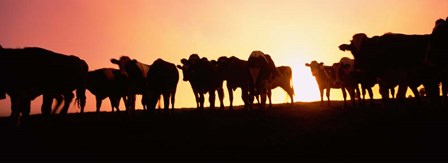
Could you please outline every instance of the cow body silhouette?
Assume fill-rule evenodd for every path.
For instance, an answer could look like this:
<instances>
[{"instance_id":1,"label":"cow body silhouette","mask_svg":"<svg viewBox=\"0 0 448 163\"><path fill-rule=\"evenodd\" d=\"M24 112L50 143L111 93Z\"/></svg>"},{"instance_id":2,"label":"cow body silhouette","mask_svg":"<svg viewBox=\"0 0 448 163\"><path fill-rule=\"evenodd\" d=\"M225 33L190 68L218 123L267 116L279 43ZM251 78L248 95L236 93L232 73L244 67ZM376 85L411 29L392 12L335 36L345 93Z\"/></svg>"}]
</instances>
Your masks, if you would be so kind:
<instances>
[{"instance_id":1,"label":"cow body silhouette","mask_svg":"<svg viewBox=\"0 0 448 163\"><path fill-rule=\"evenodd\" d=\"M411 35L388 33L370 38L366 35L362 33L354 34L351 44L345 44L338 46L342 51L350 50L355 60L355 68L363 71L366 73L371 75L379 80L380 87L383 100L387 100L389 96L387 90L397 83L399 87L397 98L401 99L405 98L406 90L409 86L417 99L419 97L417 88L422 82L422 66L426 51L429 38L429 35Z\"/></svg>"},{"instance_id":2,"label":"cow body silhouette","mask_svg":"<svg viewBox=\"0 0 448 163\"><path fill-rule=\"evenodd\" d=\"M237 88L241 88L241 93L242 91L241 97L244 103L245 110L250 108L252 100L250 102L249 94L250 84L251 80L249 71L248 62L240 59L234 56L228 58L224 56L218 58L218 62L219 72L221 79L226 81L229 97L230 104L228 109L233 109L233 93Z\"/></svg>"},{"instance_id":3,"label":"cow body silhouette","mask_svg":"<svg viewBox=\"0 0 448 163\"><path fill-rule=\"evenodd\" d=\"M62 95L65 103L61 112L62 115L66 115L70 104L74 96L72 92L76 89L76 100L82 112L85 105L85 92L87 80L88 66L86 62L78 57L71 55L65 55L41 48L35 47L30 47L14 49L8 48L2 48L0 45L0 69L3 71L0 80L0 94L8 94L11 99L11 116L14 120L18 119L20 115L26 119L29 115L31 101L40 95L44 96L42 107L42 113L48 116L51 112L51 107L53 99Z\"/></svg>"},{"instance_id":4,"label":"cow body silhouette","mask_svg":"<svg viewBox=\"0 0 448 163\"><path fill-rule=\"evenodd\" d=\"M218 65L216 61L210 61L206 58L201 58L196 54L191 54L188 60L184 58L180 60L183 65L178 65L177 67L182 70L183 76L183 81L189 81L193 91L198 109L204 109L204 94L208 93L209 97L210 109L214 109L215 105L215 91L217 91L220 102L220 108L222 109L224 108L223 99L224 95L222 86L223 80L219 76L219 71Z\"/></svg>"},{"instance_id":5,"label":"cow body silhouette","mask_svg":"<svg viewBox=\"0 0 448 163\"><path fill-rule=\"evenodd\" d=\"M270 56L260 51L256 50L251 53L248 59L249 70L251 77L251 82L250 97L252 102L255 96L260 95L260 109L264 109L265 107L267 95L271 93L271 85L270 87L271 81L280 73L278 73L274 62Z\"/></svg>"},{"instance_id":6,"label":"cow body silhouette","mask_svg":"<svg viewBox=\"0 0 448 163\"><path fill-rule=\"evenodd\" d=\"M178 71L176 67L173 63L168 62L161 59L156 59L151 66L150 71L149 69L147 80L148 86L143 95L143 101L145 101L146 105L149 110L154 110L158 100L161 95L163 96L164 104L164 109L167 110L171 100L171 107L174 111L175 97L177 86L179 79L179 75Z\"/></svg>"},{"instance_id":7,"label":"cow body silhouette","mask_svg":"<svg viewBox=\"0 0 448 163\"><path fill-rule=\"evenodd\" d=\"M120 100L121 98L126 104L126 98L128 90L127 87L126 79L120 77L120 72L118 69L110 68L102 68L88 72L88 80L87 89L95 96L96 100L96 112L99 112L101 107L102 102L105 98L109 98L111 105L112 113L115 109L118 113L119 109Z\"/></svg>"}]
</instances>

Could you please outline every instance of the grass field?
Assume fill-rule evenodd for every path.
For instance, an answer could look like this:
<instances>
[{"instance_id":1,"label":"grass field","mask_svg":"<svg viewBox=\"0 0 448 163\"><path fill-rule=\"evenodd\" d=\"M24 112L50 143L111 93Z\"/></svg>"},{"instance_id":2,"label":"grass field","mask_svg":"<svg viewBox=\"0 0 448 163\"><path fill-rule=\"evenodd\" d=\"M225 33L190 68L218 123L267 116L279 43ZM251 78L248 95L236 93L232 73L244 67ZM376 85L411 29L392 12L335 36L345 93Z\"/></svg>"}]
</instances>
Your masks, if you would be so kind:
<instances>
[{"instance_id":1,"label":"grass field","mask_svg":"<svg viewBox=\"0 0 448 163\"><path fill-rule=\"evenodd\" d=\"M231 161L266 162L295 162L300 161L323 162L377 162L381 161L394 162L448 162L448 108L434 107L425 102L418 104L411 100L400 104L393 104L387 108L383 107L378 100L374 106L350 107L344 108L341 102L333 102L331 107L323 106L318 102L287 104L275 104L272 109L247 111L238 107L234 110L213 110L177 109L172 114L157 110L153 115L139 111L131 116L123 112L117 114L109 112L77 114L70 114L64 119L45 119L39 115L32 115L27 126L12 127L6 118L0 118L0 160L24 160L35 161L39 160L72 161L78 162L87 160L96 162L109 160L122 162L159 160L166 161L182 161L227 162Z\"/></svg>"}]
</instances>

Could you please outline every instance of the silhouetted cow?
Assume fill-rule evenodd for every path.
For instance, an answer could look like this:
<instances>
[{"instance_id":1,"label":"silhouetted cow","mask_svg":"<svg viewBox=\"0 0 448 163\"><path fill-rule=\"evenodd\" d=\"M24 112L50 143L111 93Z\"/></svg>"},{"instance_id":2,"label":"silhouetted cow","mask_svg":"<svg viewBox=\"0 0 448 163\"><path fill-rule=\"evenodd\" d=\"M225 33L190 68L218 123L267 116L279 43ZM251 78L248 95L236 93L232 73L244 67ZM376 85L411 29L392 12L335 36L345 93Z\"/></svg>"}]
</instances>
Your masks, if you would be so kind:
<instances>
[{"instance_id":1,"label":"silhouetted cow","mask_svg":"<svg viewBox=\"0 0 448 163\"><path fill-rule=\"evenodd\" d=\"M30 47L14 49L10 48L2 48L0 45L0 68L2 76L0 79L0 94L9 94L11 101L11 117L16 121L21 114L26 120L30 112L30 107L31 101L40 95L44 96L42 107L42 113L48 116L51 112L51 106L54 98L63 96L65 102L61 114L63 115L67 114L68 108L74 96L72 92L76 89L76 101L83 112L85 104L85 92L87 79L88 67L87 63L83 60L75 56L70 56L50 51L42 48Z\"/></svg>"},{"instance_id":2,"label":"silhouetted cow","mask_svg":"<svg viewBox=\"0 0 448 163\"><path fill-rule=\"evenodd\" d=\"M306 63L305 66L310 67L310 69L312 74L315 78L319 88L321 100L321 105L323 105L323 91L326 90L326 94L328 105L329 107L331 104L330 95L330 91L332 88L335 89L341 89L343 94L343 96L346 97L346 93L342 86L343 85L337 85L335 81L336 75L335 69L331 66L325 66L323 62L318 63L317 61L313 61L309 63ZM346 99L347 98L344 98L344 104L346 100Z\"/></svg>"},{"instance_id":3,"label":"silhouetted cow","mask_svg":"<svg viewBox=\"0 0 448 163\"><path fill-rule=\"evenodd\" d=\"M293 98L294 94L294 90L292 80L292 69L288 66L280 66L276 68L279 74L272 79L270 85L270 87L271 91L268 91L267 97L268 97L270 108L272 105L272 97L271 99L272 93L272 89L274 89L278 87L282 88L288 95L290 98L291 104L295 103L294 102ZM259 99L259 95L258 93L256 97L258 102L260 102Z\"/></svg>"},{"instance_id":4,"label":"silhouetted cow","mask_svg":"<svg viewBox=\"0 0 448 163\"><path fill-rule=\"evenodd\" d=\"M350 50L355 59L355 68L359 69L379 79L379 81L386 82L398 83L399 87L397 98L401 99L405 98L405 95L408 85L414 93L415 97L419 97L418 92L416 88L421 84L423 61L427 48L429 35L409 35L388 33L381 36L375 36L371 38L362 33L354 35L350 45L344 44L339 46L340 50ZM388 99L389 95L384 93L388 91L382 91L383 99ZM388 79L389 74L394 74L394 80ZM386 85L393 85L392 83L386 83Z\"/></svg>"},{"instance_id":5,"label":"silhouetted cow","mask_svg":"<svg viewBox=\"0 0 448 163\"><path fill-rule=\"evenodd\" d=\"M120 72L118 69L110 68L102 68L88 72L88 80L87 89L95 96L96 100L96 112L99 112L101 107L102 101L103 100L108 97L110 101L111 105L112 113L116 109L118 113L119 107L120 99L123 98L123 100L126 104L126 98L128 90L127 87L126 79L120 77Z\"/></svg>"},{"instance_id":6,"label":"silhouetted cow","mask_svg":"<svg viewBox=\"0 0 448 163\"><path fill-rule=\"evenodd\" d=\"M250 85L251 80L247 62L238 58L234 56L228 58L224 56L218 58L219 73L222 80L226 80L229 97L230 102L229 109L233 109L233 91L237 89L237 88L241 88L241 93L242 91L241 97L245 105L245 109L249 109L251 102L249 97L249 93Z\"/></svg>"},{"instance_id":7,"label":"silhouetted cow","mask_svg":"<svg viewBox=\"0 0 448 163\"><path fill-rule=\"evenodd\" d=\"M143 95L144 92L148 85L147 84L147 80L148 74L150 67L149 65L142 63L134 59L132 59L127 56L122 56L119 60L115 59L111 59L111 62L118 65L120 70L120 75L121 77L126 78L128 84L126 86L128 90L127 104L126 108L131 112L135 111L135 105L136 95L138 94ZM142 98L142 104L145 110L145 108L146 108L144 100L144 98Z\"/></svg>"},{"instance_id":8,"label":"silhouetted cow","mask_svg":"<svg viewBox=\"0 0 448 163\"><path fill-rule=\"evenodd\" d=\"M448 17L447 20L439 19L437 20L432 32L430 36L428 50L426 56L425 65L427 69L426 73L429 74L427 83L429 88L425 88L428 96L433 99L438 97L440 93L438 87L439 82L442 82L442 89L443 101L446 105L448 98L447 100L448 90L448 41Z\"/></svg>"},{"instance_id":9,"label":"silhouetted cow","mask_svg":"<svg viewBox=\"0 0 448 163\"><path fill-rule=\"evenodd\" d=\"M158 100L161 95L163 95L164 103L164 108L166 111L169 107L169 103L171 99L172 110L174 110L175 97L177 86L179 79L179 74L176 66L172 63L167 62L161 59L156 59L158 60L154 61L148 73L147 81L148 83L148 87L143 96L145 102L147 102L147 106L149 110L154 110Z\"/></svg>"},{"instance_id":10,"label":"silhouetted cow","mask_svg":"<svg viewBox=\"0 0 448 163\"><path fill-rule=\"evenodd\" d=\"M224 108L223 99L224 95L222 87L223 80L219 76L218 65L216 61L210 61L206 58L201 58L201 60L197 54L191 54L188 60L184 58L180 60L183 66L179 65L177 67L182 70L183 76L183 81L189 81L196 99L197 108L202 109L204 108L204 94L209 92L209 96L210 108L212 109L214 108L215 100L215 91L218 91L218 94L220 102L220 108L222 109Z\"/></svg>"},{"instance_id":11,"label":"silhouetted cow","mask_svg":"<svg viewBox=\"0 0 448 163\"><path fill-rule=\"evenodd\" d=\"M339 85L343 91L344 105L347 103L345 103L346 95L345 90L347 90L351 99L352 105L355 106L355 103L356 95L359 96L359 92L358 81L355 77L356 77L356 75L354 67L354 60L346 57L340 58L340 62L332 64L332 68L334 69L335 75L335 85Z\"/></svg>"},{"instance_id":12,"label":"silhouetted cow","mask_svg":"<svg viewBox=\"0 0 448 163\"><path fill-rule=\"evenodd\" d=\"M258 94L261 96L261 101L260 106L262 109L265 108L266 100L266 96L271 93L271 87L270 85L272 80L279 74L276 68L275 64L270 56L260 51L253 51L250 55L248 61L249 70L252 79L250 93L250 98L252 102L254 97Z\"/></svg>"}]
</instances>

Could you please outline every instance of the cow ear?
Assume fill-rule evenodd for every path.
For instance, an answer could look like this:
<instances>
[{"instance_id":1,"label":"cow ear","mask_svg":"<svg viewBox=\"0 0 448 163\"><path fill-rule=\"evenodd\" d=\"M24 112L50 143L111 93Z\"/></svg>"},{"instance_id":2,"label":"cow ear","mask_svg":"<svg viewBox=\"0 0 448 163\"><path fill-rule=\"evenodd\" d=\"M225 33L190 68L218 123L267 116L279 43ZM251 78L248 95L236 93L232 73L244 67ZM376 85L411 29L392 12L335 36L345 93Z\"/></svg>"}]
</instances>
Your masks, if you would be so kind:
<instances>
[{"instance_id":1,"label":"cow ear","mask_svg":"<svg viewBox=\"0 0 448 163\"><path fill-rule=\"evenodd\" d=\"M180 69L184 68L180 65L177 65L178 70L179 69Z\"/></svg>"},{"instance_id":2,"label":"cow ear","mask_svg":"<svg viewBox=\"0 0 448 163\"><path fill-rule=\"evenodd\" d=\"M310 67L310 64L309 63L305 63L305 66Z\"/></svg>"},{"instance_id":3,"label":"cow ear","mask_svg":"<svg viewBox=\"0 0 448 163\"><path fill-rule=\"evenodd\" d=\"M119 61L116 59L112 58L111 61L111 63L115 64L119 64Z\"/></svg>"},{"instance_id":4,"label":"cow ear","mask_svg":"<svg viewBox=\"0 0 448 163\"><path fill-rule=\"evenodd\" d=\"M134 59L130 62L135 63L137 63L137 61L138 60Z\"/></svg>"},{"instance_id":5,"label":"cow ear","mask_svg":"<svg viewBox=\"0 0 448 163\"><path fill-rule=\"evenodd\" d=\"M325 63L321 62L320 61L319 66L321 66Z\"/></svg>"},{"instance_id":6,"label":"cow ear","mask_svg":"<svg viewBox=\"0 0 448 163\"><path fill-rule=\"evenodd\" d=\"M184 64L185 64L187 63L187 59L183 58L182 60L181 58L181 63Z\"/></svg>"}]
</instances>

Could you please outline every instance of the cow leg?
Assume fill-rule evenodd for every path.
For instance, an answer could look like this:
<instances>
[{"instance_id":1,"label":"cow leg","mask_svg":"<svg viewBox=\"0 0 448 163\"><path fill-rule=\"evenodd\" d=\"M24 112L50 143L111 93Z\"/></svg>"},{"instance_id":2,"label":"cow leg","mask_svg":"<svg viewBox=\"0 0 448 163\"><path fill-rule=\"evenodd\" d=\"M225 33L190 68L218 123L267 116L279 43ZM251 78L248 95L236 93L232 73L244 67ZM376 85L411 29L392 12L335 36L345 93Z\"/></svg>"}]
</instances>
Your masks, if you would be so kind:
<instances>
[{"instance_id":1,"label":"cow leg","mask_svg":"<svg viewBox=\"0 0 448 163\"><path fill-rule=\"evenodd\" d=\"M170 93L168 92L163 94L164 106L164 110L167 111L168 111L169 107Z\"/></svg>"},{"instance_id":2,"label":"cow leg","mask_svg":"<svg viewBox=\"0 0 448 163\"><path fill-rule=\"evenodd\" d=\"M447 102L448 98L447 96L448 94L448 81L444 80L443 82L442 80L442 101L443 99L442 103L443 105L447 105L448 101Z\"/></svg>"},{"instance_id":3,"label":"cow leg","mask_svg":"<svg viewBox=\"0 0 448 163\"><path fill-rule=\"evenodd\" d=\"M347 95L345 87L342 87L341 89L343 97L344 103L344 109L346 106L346 99Z\"/></svg>"},{"instance_id":4,"label":"cow leg","mask_svg":"<svg viewBox=\"0 0 448 163\"><path fill-rule=\"evenodd\" d=\"M20 114L21 105L23 105L21 101L25 100L22 97L14 95L15 94L10 94L11 108L11 112L10 117L11 121L17 125L19 124L19 120Z\"/></svg>"},{"instance_id":5,"label":"cow leg","mask_svg":"<svg viewBox=\"0 0 448 163\"><path fill-rule=\"evenodd\" d=\"M204 93L199 93L199 109L202 109L200 110L204 109L204 102L205 98L204 97Z\"/></svg>"},{"instance_id":6,"label":"cow leg","mask_svg":"<svg viewBox=\"0 0 448 163\"><path fill-rule=\"evenodd\" d=\"M398 90L397 95L397 99L401 101L402 101L407 97L405 97L408 86L404 84L400 84Z\"/></svg>"},{"instance_id":7,"label":"cow leg","mask_svg":"<svg viewBox=\"0 0 448 163\"><path fill-rule=\"evenodd\" d=\"M53 100L53 96L52 96L48 94L44 94L43 97L42 105L41 107L41 111L44 116L50 116L51 112L51 107ZM56 107L54 111L58 110L57 109Z\"/></svg>"},{"instance_id":8,"label":"cow leg","mask_svg":"<svg viewBox=\"0 0 448 163\"><path fill-rule=\"evenodd\" d=\"M171 100L170 98L172 111L174 111L175 105L174 107L175 101L175 99L176 89L173 89L170 94L171 94Z\"/></svg>"},{"instance_id":9,"label":"cow leg","mask_svg":"<svg viewBox=\"0 0 448 163\"><path fill-rule=\"evenodd\" d=\"M135 111L135 107L136 95L134 94L130 95L129 94L128 100L129 108L128 112L133 112Z\"/></svg>"},{"instance_id":10,"label":"cow leg","mask_svg":"<svg viewBox=\"0 0 448 163\"><path fill-rule=\"evenodd\" d=\"M414 86L410 86L410 88L414 95L417 102L420 102L420 97L417 87Z\"/></svg>"},{"instance_id":11,"label":"cow leg","mask_svg":"<svg viewBox=\"0 0 448 163\"><path fill-rule=\"evenodd\" d=\"M394 99L396 98L395 93L395 88L391 87L393 88L390 88L390 92L393 100ZM389 95L386 96L389 97Z\"/></svg>"},{"instance_id":12,"label":"cow leg","mask_svg":"<svg viewBox=\"0 0 448 163\"><path fill-rule=\"evenodd\" d=\"M116 103L119 103L119 99L121 98L114 96L109 96L109 100L111 105L111 112L114 112L116 107L117 109L118 112L118 104Z\"/></svg>"},{"instance_id":13,"label":"cow leg","mask_svg":"<svg viewBox=\"0 0 448 163\"><path fill-rule=\"evenodd\" d=\"M269 87L267 91L267 95L269 102L269 108L272 108L272 99L271 101L272 92L270 88Z\"/></svg>"},{"instance_id":14,"label":"cow leg","mask_svg":"<svg viewBox=\"0 0 448 163\"><path fill-rule=\"evenodd\" d=\"M218 92L218 96L220 103L220 109L224 109L224 101L223 103L224 97L224 93L223 88L220 88L216 91Z\"/></svg>"},{"instance_id":15,"label":"cow leg","mask_svg":"<svg viewBox=\"0 0 448 163\"><path fill-rule=\"evenodd\" d=\"M229 110L232 110L233 108L233 91L231 87L230 88L228 84L227 87L227 88L229 96L229 104L230 102L229 106ZM243 88L242 90L242 98L245 105L246 105L246 101L244 95L245 94Z\"/></svg>"},{"instance_id":16,"label":"cow leg","mask_svg":"<svg viewBox=\"0 0 448 163\"><path fill-rule=\"evenodd\" d=\"M99 96L95 96L96 100L96 112L99 113L100 111L100 110L102 103L103 98ZM112 104L112 100L110 100L111 102L111 106ZM113 111L113 107L112 105L112 109Z\"/></svg>"},{"instance_id":17,"label":"cow leg","mask_svg":"<svg viewBox=\"0 0 448 163\"><path fill-rule=\"evenodd\" d=\"M215 105L215 92L216 91L213 90L209 91L209 97L210 109L214 109Z\"/></svg>"},{"instance_id":18,"label":"cow leg","mask_svg":"<svg viewBox=\"0 0 448 163\"><path fill-rule=\"evenodd\" d=\"M367 89L369 96L370 100L370 104L373 105L374 104L373 99L373 92L371 87L367 88Z\"/></svg>"},{"instance_id":19,"label":"cow leg","mask_svg":"<svg viewBox=\"0 0 448 163\"><path fill-rule=\"evenodd\" d=\"M68 92L64 94L64 105L60 113L60 114L65 116L67 114L69 106L74 97L74 94L72 92Z\"/></svg>"},{"instance_id":20,"label":"cow leg","mask_svg":"<svg viewBox=\"0 0 448 163\"><path fill-rule=\"evenodd\" d=\"M56 101L56 104L53 110L53 114L55 114L58 109L59 109L63 102L64 97L62 96L64 95L60 95L55 97L54 97Z\"/></svg>"},{"instance_id":21,"label":"cow leg","mask_svg":"<svg viewBox=\"0 0 448 163\"><path fill-rule=\"evenodd\" d=\"M323 93L324 89L323 88L319 88L321 101L321 106L322 106L324 101L323 98Z\"/></svg>"}]
</instances>

